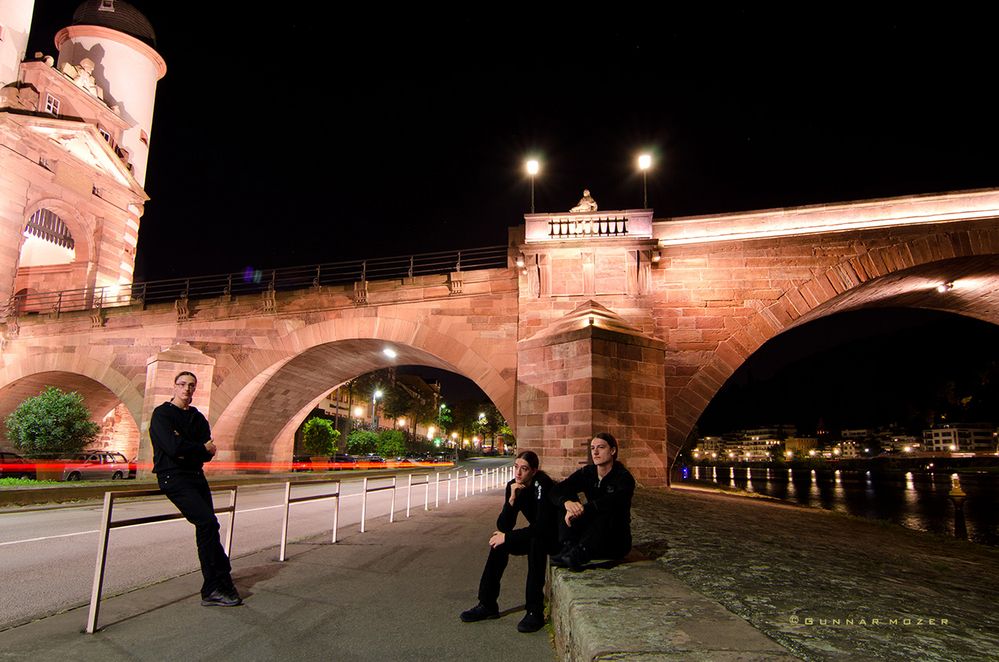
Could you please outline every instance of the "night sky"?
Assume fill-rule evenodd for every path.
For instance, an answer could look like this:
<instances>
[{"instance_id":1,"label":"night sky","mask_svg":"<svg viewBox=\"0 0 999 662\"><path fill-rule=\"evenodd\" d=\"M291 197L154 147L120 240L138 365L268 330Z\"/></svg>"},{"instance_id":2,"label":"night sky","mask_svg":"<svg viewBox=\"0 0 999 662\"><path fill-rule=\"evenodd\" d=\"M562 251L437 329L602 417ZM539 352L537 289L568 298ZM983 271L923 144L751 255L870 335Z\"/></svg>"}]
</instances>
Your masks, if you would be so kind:
<instances>
[{"instance_id":1,"label":"night sky","mask_svg":"<svg viewBox=\"0 0 999 662\"><path fill-rule=\"evenodd\" d=\"M543 162L536 189L538 211L569 210L587 186L603 209L640 207L643 193L634 160L642 149L657 155L649 177L649 201L657 218L999 186L999 124L991 97L996 78L995 17L943 7L853 10L838 4L819 9L666 9L619 3L594 10L478 5L446 10L427 5L396 8L369 3L348 11L296 3L269 5L135 1L154 27L169 71L158 87L147 188L150 198L142 221L135 277L142 280L501 244L530 204L523 162L531 154ZM70 20L76 1L37 0L29 50L54 53L53 34ZM877 327L912 335L912 321L888 315ZM762 372L778 374L780 359Z\"/></svg>"}]
</instances>

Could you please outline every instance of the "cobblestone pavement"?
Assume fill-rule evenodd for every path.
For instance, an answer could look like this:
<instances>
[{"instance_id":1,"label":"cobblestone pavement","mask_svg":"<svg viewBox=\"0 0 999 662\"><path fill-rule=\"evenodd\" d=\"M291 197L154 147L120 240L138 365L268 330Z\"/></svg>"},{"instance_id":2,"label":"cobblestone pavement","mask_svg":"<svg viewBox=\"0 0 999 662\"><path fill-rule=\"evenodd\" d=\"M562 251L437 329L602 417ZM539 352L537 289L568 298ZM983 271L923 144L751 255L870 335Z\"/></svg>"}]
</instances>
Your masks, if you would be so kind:
<instances>
[{"instance_id":1,"label":"cobblestone pavement","mask_svg":"<svg viewBox=\"0 0 999 662\"><path fill-rule=\"evenodd\" d=\"M641 489L634 504L636 546L693 589L718 602L806 660L999 660L999 617L994 613L999 592L999 550L870 520L764 500L685 490Z\"/></svg>"}]
</instances>

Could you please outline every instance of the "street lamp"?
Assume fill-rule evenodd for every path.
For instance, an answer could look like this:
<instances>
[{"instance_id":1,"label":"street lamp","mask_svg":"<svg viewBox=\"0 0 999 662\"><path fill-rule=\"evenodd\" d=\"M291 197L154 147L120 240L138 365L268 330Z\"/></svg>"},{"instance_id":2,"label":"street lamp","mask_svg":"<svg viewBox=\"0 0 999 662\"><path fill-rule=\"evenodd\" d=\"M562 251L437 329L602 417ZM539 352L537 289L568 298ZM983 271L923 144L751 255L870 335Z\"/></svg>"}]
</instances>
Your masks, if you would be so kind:
<instances>
[{"instance_id":1,"label":"street lamp","mask_svg":"<svg viewBox=\"0 0 999 662\"><path fill-rule=\"evenodd\" d=\"M643 178L643 208L648 208L647 197L647 172L651 165L651 155L647 154L641 154L638 159L638 164L639 168L642 172Z\"/></svg>"},{"instance_id":2,"label":"street lamp","mask_svg":"<svg viewBox=\"0 0 999 662\"><path fill-rule=\"evenodd\" d=\"M383 393L380 389L376 389L373 393L372 400L372 420L371 429L376 431L377 427L377 414L376 405L377 399L382 397Z\"/></svg>"},{"instance_id":3,"label":"street lamp","mask_svg":"<svg viewBox=\"0 0 999 662\"><path fill-rule=\"evenodd\" d=\"M535 159L531 159L526 162L526 168L530 178L531 203L530 210L532 214L535 213L535 196L534 191L535 177L539 171L539 162Z\"/></svg>"}]
</instances>

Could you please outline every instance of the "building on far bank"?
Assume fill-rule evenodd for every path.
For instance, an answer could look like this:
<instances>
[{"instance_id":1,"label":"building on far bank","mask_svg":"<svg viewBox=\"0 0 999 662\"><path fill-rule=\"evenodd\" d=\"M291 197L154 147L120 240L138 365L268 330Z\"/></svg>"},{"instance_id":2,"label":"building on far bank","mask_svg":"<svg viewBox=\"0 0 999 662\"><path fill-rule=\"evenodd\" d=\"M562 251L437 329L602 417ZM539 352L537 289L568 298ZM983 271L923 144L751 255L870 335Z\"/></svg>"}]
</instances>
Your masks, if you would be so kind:
<instances>
[{"instance_id":1,"label":"building on far bank","mask_svg":"<svg viewBox=\"0 0 999 662\"><path fill-rule=\"evenodd\" d=\"M924 449L933 452L994 452L996 448L996 436L992 426L984 423L969 423L965 424L946 424L923 431L923 442Z\"/></svg>"}]
</instances>

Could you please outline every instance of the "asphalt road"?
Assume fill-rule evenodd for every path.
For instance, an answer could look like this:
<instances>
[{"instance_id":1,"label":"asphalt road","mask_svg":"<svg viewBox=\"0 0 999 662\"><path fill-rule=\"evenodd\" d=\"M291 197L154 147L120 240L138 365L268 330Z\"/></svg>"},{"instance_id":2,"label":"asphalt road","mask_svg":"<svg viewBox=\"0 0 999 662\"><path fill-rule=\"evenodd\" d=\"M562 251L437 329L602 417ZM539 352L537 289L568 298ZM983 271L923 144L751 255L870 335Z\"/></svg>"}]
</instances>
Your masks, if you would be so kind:
<instances>
[{"instance_id":1,"label":"asphalt road","mask_svg":"<svg viewBox=\"0 0 999 662\"><path fill-rule=\"evenodd\" d=\"M98 544L102 506L95 504L0 514L0 586L0 630L89 602ZM174 520L111 530L104 595L111 596L198 569L193 527L184 520ZM284 485L254 486L239 489L232 552L234 559L277 546L280 542L283 513ZM332 531L333 503L332 499L291 505L289 541L301 540ZM355 479L342 482L338 530L358 530L362 507L362 481ZM124 501L115 504L114 520L177 512L164 497L134 502ZM392 490L369 493L366 508L367 519L388 517ZM438 497L436 484L412 487L411 508L422 509L427 491L431 508ZM395 519L405 518L407 477L398 478L395 508ZM293 487L293 497L328 493L336 488L332 484ZM475 461L474 467L490 469L509 464L508 458ZM465 497L466 481L462 479L450 489L452 499ZM440 483L439 503L447 503L448 483ZM228 493L215 493L216 508L227 504ZM369 480L369 488L391 485L391 479ZM224 534L230 515L221 514L220 519ZM417 484L425 479L414 477Z\"/></svg>"}]
</instances>

